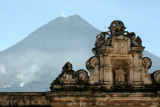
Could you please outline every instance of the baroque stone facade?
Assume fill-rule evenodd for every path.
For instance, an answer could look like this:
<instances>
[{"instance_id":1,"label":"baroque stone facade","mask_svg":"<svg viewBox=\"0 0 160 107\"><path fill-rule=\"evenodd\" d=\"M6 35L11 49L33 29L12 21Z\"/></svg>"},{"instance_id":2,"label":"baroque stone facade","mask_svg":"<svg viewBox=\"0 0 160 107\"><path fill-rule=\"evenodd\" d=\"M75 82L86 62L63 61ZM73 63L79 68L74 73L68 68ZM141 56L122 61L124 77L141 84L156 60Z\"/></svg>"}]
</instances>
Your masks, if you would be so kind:
<instances>
[{"instance_id":1,"label":"baroque stone facade","mask_svg":"<svg viewBox=\"0 0 160 107\"><path fill-rule=\"evenodd\" d=\"M110 24L109 31L98 34L96 38L95 46L92 50L94 55L86 62L86 67L90 74L85 70L81 69L77 71L72 70L72 65L69 61L63 66L62 71L58 77L52 82L50 87L51 91L42 93L0 93L0 105L3 106L50 106L59 107L70 106L75 107L79 106L105 107L122 106L129 107L127 106L138 107L160 107L160 70L155 71L151 74L147 73L152 64L151 58L143 57L142 53L144 49L140 36L136 36L134 32L125 31L126 27L124 25L122 21L116 20Z\"/></svg>"},{"instance_id":2,"label":"baroque stone facade","mask_svg":"<svg viewBox=\"0 0 160 107\"><path fill-rule=\"evenodd\" d=\"M144 49L144 48L141 43L142 42L140 37L135 35L136 34L132 32L130 33L126 31L123 22L117 20L112 22L109 28L110 31L107 32L103 32L98 35L96 39L95 48L92 49L94 56L88 60L87 65L87 67L91 74L90 79L90 84L100 83L104 87L107 89L112 89L112 87L117 85L130 86L134 86L134 88L143 88L145 84L146 85L152 85L152 79L150 75L148 74L148 70L151 66L151 60L148 58L142 58L143 54L142 53Z\"/></svg>"},{"instance_id":3,"label":"baroque stone facade","mask_svg":"<svg viewBox=\"0 0 160 107\"><path fill-rule=\"evenodd\" d=\"M94 56L89 59L86 63L86 67L90 73L89 77L88 74L85 70L72 71L72 64L68 61L64 66L61 74L52 82L51 86L51 90L59 90L63 89L70 90L94 90L111 91L122 90L139 91L137 90L146 91L150 91L154 90L158 91L159 89L160 75L160 71L156 71L151 74L147 73L152 64L151 59L143 56L142 51L143 53L144 47L142 46L142 42L140 36L136 36L134 32L131 32L125 31L126 27L124 25L122 21L116 20L111 23L111 24L108 32L101 32L101 33L97 35L96 39L95 46L92 50L94 54Z\"/></svg>"}]
</instances>

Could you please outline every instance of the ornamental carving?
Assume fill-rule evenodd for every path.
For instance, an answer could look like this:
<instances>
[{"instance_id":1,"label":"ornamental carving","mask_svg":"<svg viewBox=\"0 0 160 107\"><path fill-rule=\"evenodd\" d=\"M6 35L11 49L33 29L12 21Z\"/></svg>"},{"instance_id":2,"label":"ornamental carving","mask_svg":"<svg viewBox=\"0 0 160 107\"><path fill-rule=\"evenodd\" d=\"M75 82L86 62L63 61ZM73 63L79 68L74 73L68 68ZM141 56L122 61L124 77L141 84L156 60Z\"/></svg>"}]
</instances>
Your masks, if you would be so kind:
<instances>
[{"instance_id":1,"label":"ornamental carving","mask_svg":"<svg viewBox=\"0 0 160 107\"><path fill-rule=\"evenodd\" d=\"M77 87L84 88L83 86L78 86L80 85L84 85L88 84L88 81L89 77L87 71L86 71L82 69L79 70L75 72L76 71L72 70L72 64L69 62L68 62L63 66L62 71L62 72L51 84L50 90L51 88L51 90L58 89L63 89L70 90L77 89Z\"/></svg>"},{"instance_id":2,"label":"ornamental carving","mask_svg":"<svg viewBox=\"0 0 160 107\"><path fill-rule=\"evenodd\" d=\"M123 90L128 89L127 87L130 87L138 90L139 89L144 90L149 88L143 87L146 86L146 85L151 87L148 89L153 89L153 84L155 83L159 83L159 77L160 79L159 73L154 73L154 76L152 76L148 73L148 69L150 68L152 64L151 59L150 59L146 57L142 58L143 54L142 53L145 47L142 46L142 41L140 37L138 36L133 32L131 32L125 31L126 28L123 22L119 20L116 20L111 23L109 27L108 26L109 31L99 33L96 37L95 45L92 51L94 55L86 62L86 67L90 74L90 76L88 76L88 72L84 70L78 70L76 73L72 68L72 64L68 62L64 66L61 74L52 82L51 86L51 90L64 89L71 90L69 89L75 90L79 89L76 87L80 87L86 90L101 90L99 89L108 90L117 90L119 86L117 88L117 85L123 86Z\"/></svg>"},{"instance_id":3,"label":"ornamental carving","mask_svg":"<svg viewBox=\"0 0 160 107\"><path fill-rule=\"evenodd\" d=\"M160 70L155 71L153 74L152 72L152 76L154 79L155 84L160 84Z\"/></svg>"},{"instance_id":4,"label":"ornamental carving","mask_svg":"<svg viewBox=\"0 0 160 107\"><path fill-rule=\"evenodd\" d=\"M92 57L86 62L86 67L90 73L94 73L94 71L95 67L99 64L99 60L98 57L94 57L96 56Z\"/></svg>"},{"instance_id":5,"label":"ornamental carving","mask_svg":"<svg viewBox=\"0 0 160 107\"><path fill-rule=\"evenodd\" d=\"M152 63L151 59L147 57L144 57L142 60L143 66L147 69L149 69L151 67Z\"/></svg>"},{"instance_id":6,"label":"ornamental carving","mask_svg":"<svg viewBox=\"0 0 160 107\"><path fill-rule=\"evenodd\" d=\"M80 70L78 70L75 74L76 79L77 77L77 84L87 84L88 82L89 77L87 71L86 71L82 69Z\"/></svg>"},{"instance_id":7,"label":"ornamental carving","mask_svg":"<svg viewBox=\"0 0 160 107\"><path fill-rule=\"evenodd\" d=\"M116 20L112 22L109 28L111 35L111 36L115 36L124 35L126 27L124 25L122 21Z\"/></svg>"},{"instance_id":8,"label":"ornamental carving","mask_svg":"<svg viewBox=\"0 0 160 107\"><path fill-rule=\"evenodd\" d=\"M48 102L46 96L42 95L43 94L37 95L36 96L36 92L34 93L21 93L21 94L14 92L16 93L11 93L4 95L0 95L0 106L4 107L9 106L15 107L16 105L16 107L19 106L21 107L26 106L35 106L40 105L38 106L42 105L40 106L45 105L43 106L48 105Z\"/></svg>"},{"instance_id":9,"label":"ornamental carving","mask_svg":"<svg viewBox=\"0 0 160 107\"><path fill-rule=\"evenodd\" d=\"M115 70L115 85L121 85L126 84L126 76L125 78L126 73L123 68L119 67L121 68Z\"/></svg>"}]
</instances>

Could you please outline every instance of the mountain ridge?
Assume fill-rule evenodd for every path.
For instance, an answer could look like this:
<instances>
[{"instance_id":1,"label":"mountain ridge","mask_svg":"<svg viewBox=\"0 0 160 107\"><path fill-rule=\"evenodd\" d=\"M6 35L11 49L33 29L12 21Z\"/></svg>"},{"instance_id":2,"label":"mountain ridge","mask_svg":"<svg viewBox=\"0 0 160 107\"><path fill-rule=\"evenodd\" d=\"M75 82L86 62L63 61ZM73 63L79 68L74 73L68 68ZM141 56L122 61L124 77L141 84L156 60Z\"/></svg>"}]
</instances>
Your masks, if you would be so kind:
<instances>
[{"instance_id":1,"label":"mountain ridge","mask_svg":"<svg viewBox=\"0 0 160 107\"><path fill-rule=\"evenodd\" d=\"M75 16L63 17L59 17L53 20L39 28L34 31L25 38L9 48L3 51L2 52L2 53L9 50L15 50L17 44L20 44L24 42L25 41L27 41L27 43L25 45L29 44L28 41L29 41L33 43L35 42L33 41L28 40L31 38L34 40L38 40L38 38L43 38L43 39L47 38L44 36L47 35L47 37L50 37L54 35L60 35L60 37L55 37L59 40L61 40L62 37L65 38L65 34L62 33L65 32L64 29L60 29L63 28L65 28L65 30L67 29L69 31L76 30L80 30L78 31L83 33L82 34L86 33L88 29L92 28L93 26L87 22L79 16L77 15L73 15ZM66 36L72 38L74 37L72 35L75 33L73 32L71 32L70 36ZM84 26L86 27L86 26L90 28L87 29L80 29L84 27ZM44 32L49 32L49 34L44 34ZM41 41L39 41L36 45L40 44ZM46 43L51 42L53 41L50 40ZM23 45L18 45L20 46L24 46L24 43ZM79 25L78 22L81 22ZM72 29L68 28L71 27ZM74 24L69 24L72 23ZM94 28L96 29L95 26ZM76 19L78 20L75 20Z\"/></svg>"}]
</instances>

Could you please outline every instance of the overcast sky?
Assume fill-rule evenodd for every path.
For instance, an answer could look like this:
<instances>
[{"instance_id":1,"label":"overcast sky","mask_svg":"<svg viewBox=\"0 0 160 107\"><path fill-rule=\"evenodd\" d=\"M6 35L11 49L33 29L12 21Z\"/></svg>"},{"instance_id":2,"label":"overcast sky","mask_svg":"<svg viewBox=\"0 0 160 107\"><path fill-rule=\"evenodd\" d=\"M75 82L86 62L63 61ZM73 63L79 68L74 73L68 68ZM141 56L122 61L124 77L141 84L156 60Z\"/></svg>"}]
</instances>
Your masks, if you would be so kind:
<instances>
[{"instance_id":1,"label":"overcast sky","mask_svg":"<svg viewBox=\"0 0 160 107\"><path fill-rule=\"evenodd\" d=\"M160 27L160 0L0 0L0 51L4 50L13 45L24 38L39 27L60 16L66 17L75 14L79 15L91 24L100 30L105 31L110 24L114 20L122 20L127 28L126 30L130 32L134 32L141 37L146 50L158 56L160 56Z\"/></svg>"}]
</instances>

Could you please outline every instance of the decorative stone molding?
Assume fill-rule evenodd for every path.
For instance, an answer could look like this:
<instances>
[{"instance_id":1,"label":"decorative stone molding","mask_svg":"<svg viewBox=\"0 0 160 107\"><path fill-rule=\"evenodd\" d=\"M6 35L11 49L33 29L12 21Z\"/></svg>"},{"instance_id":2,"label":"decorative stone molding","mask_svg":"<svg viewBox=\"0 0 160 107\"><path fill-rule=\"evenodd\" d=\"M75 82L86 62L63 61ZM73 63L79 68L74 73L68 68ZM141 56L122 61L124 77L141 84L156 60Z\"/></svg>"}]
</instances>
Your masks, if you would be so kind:
<instances>
[{"instance_id":1,"label":"decorative stone molding","mask_svg":"<svg viewBox=\"0 0 160 107\"><path fill-rule=\"evenodd\" d=\"M51 84L50 90L51 88L52 92L54 90L63 90L61 89L67 90L82 89L83 89L87 86L89 77L87 71L86 71L82 69L79 70L75 72L76 71L72 70L72 64L69 62L68 62L63 66L62 71L62 72Z\"/></svg>"}]
</instances>

